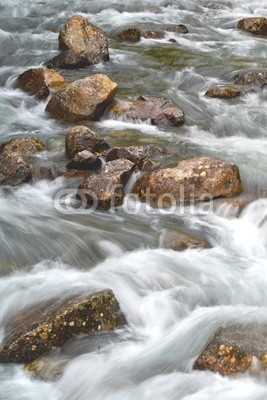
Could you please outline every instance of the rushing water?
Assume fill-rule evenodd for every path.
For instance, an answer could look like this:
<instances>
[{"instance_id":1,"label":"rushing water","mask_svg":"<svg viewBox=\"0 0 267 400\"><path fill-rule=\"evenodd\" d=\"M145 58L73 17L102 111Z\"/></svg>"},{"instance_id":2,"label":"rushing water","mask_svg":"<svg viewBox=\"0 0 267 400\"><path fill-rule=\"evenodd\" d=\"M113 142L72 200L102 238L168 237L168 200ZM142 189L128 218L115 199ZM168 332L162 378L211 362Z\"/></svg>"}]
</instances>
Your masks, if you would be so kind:
<instances>
[{"instance_id":1,"label":"rushing water","mask_svg":"<svg viewBox=\"0 0 267 400\"><path fill-rule=\"evenodd\" d=\"M261 191L267 189L267 153L266 116L267 89L248 90L238 100L226 101L205 98L204 93L211 85L226 82L239 70L266 67L267 47L266 39L245 34L235 29L236 22L244 16L267 16L267 0L230 0L226 2L203 0L80 0L72 1L0 0L0 128L1 142L17 136L39 136L49 149L35 160L44 165L64 164L64 136L68 127L48 118L45 113L45 102L36 102L34 98L14 88L15 78L25 69L42 65L57 53L57 30L72 14L79 13L104 29L111 36L122 28L133 25L145 30L162 30L168 24L185 23L191 33L181 36L170 32L165 40L142 40L137 44L119 44L111 41L111 62L86 69L62 72L69 81L100 72L107 74L119 84L118 98L136 94L164 95L175 101L186 113L186 124L176 130L115 120L110 114L91 126L113 145L157 143L176 151L178 159L205 154L234 162L240 167L246 194L255 200L237 217L234 208L216 205L212 214L196 210L174 210L170 213L141 206L137 215L122 208L113 213L86 214L79 210L62 213L55 208L54 199L59 190L73 184L61 178L51 182L39 181L10 190L0 189L0 333L3 334L6 318L34 302L77 292L89 292L108 287L113 290L129 323L126 329L111 335L85 339L67 346L63 354L54 354L54 364L64 361L64 374L55 382L34 381L20 366L0 365L0 400L172 400L267 400L267 376L245 375L229 379L212 373L192 371L194 361L219 326L229 323L267 321L267 199L259 198ZM213 248L205 250L188 250L182 253L160 248L161 239L165 229L183 229L209 241ZM168 38L175 38L177 43L169 43Z\"/></svg>"}]
</instances>

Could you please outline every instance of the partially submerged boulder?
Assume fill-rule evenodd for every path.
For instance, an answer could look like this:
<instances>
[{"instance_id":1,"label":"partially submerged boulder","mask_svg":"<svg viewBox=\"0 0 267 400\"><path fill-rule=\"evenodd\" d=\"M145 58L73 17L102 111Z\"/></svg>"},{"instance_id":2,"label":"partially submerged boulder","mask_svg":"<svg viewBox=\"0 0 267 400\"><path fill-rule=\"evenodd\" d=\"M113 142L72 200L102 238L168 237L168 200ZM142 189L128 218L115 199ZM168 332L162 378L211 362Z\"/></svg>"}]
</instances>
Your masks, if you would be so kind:
<instances>
[{"instance_id":1,"label":"partially submerged boulder","mask_svg":"<svg viewBox=\"0 0 267 400\"><path fill-rule=\"evenodd\" d=\"M239 373L243 373L249 370L256 372L267 368L267 325L251 324L246 325L235 325L223 328L216 333L214 338L203 351L194 364L194 369L201 370L209 370L213 372L219 373L224 376L230 376Z\"/></svg>"},{"instance_id":2,"label":"partially submerged boulder","mask_svg":"<svg viewBox=\"0 0 267 400\"><path fill-rule=\"evenodd\" d=\"M65 80L61 75L54 71L50 69L46 68L37 68L31 69L26 71L19 76L16 82L16 86L21 89L36 95L37 99L43 99L49 96L51 90L59 90L64 88L67 86L67 82Z\"/></svg>"},{"instance_id":3,"label":"partially submerged boulder","mask_svg":"<svg viewBox=\"0 0 267 400\"><path fill-rule=\"evenodd\" d=\"M166 168L146 173L137 180L133 187L133 194L142 201L147 201L158 206L169 206L181 204L192 204L221 197L229 197L241 193L242 189L242 184L238 167L234 164L208 157L197 157L181 161L174 167Z\"/></svg>"},{"instance_id":4,"label":"partially submerged boulder","mask_svg":"<svg viewBox=\"0 0 267 400\"><path fill-rule=\"evenodd\" d=\"M165 34L164 31L144 31L146 32L142 32L142 37L146 39L161 39L165 38Z\"/></svg>"},{"instance_id":5,"label":"partially submerged boulder","mask_svg":"<svg viewBox=\"0 0 267 400\"><path fill-rule=\"evenodd\" d=\"M161 242L162 247L166 248L167 249L171 249L177 251L183 251L189 249L205 249L210 247L208 243L204 241L186 233L174 230L167 230L163 235Z\"/></svg>"},{"instance_id":6,"label":"partially submerged boulder","mask_svg":"<svg viewBox=\"0 0 267 400\"><path fill-rule=\"evenodd\" d=\"M105 211L110 210L108 209L122 205L125 194L125 190L124 189L127 183L135 169L135 164L128 160L120 159L107 163L101 174L92 176L80 184L77 194L82 199L86 198L88 208L89 207L94 207L94 209L99 209Z\"/></svg>"},{"instance_id":7,"label":"partially submerged boulder","mask_svg":"<svg viewBox=\"0 0 267 400\"><path fill-rule=\"evenodd\" d=\"M236 98L236 97L240 96L241 93L240 90L234 87L228 86L217 86L209 89L205 94L205 96L213 98L226 99Z\"/></svg>"},{"instance_id":8,"label":"partially submerged boulder","mask_svg":"<svg viewBox=\"0 0 267 400\"><path fill-rule=\"evenodd\" d=\"M108 78L108 76L101 74L97 74L84 79L77 80L64 89L52 95L52 96L45 110L54 118L68 121L91 120L98 120L102 115L107 107L114 99L117 87L117 84Z\"/></svg>"},{"instance_id":9,"label":"partially submerged boulder","mask_svg":"<svg viewBox=\"0 0 267 400\"><path fill-rule=\"evenodd\" d=\"M171 156L175 154L173 152L163 147L152 144L140 146L116 147L107 152L106 157L106 161L111 161L122 158L127 159L135 163L137 163L141 160L145 158L152 159L157 159L161 158L165 156Z\"/></svg>"},{"instance_id":10,"label":"partially submerged boulder","mask_svg":"<svg viewBox=\"0 0 267 400\"><path fill-rule=\"evenodd\" d=\"M68 20L60 31L59 36L59 48L63 51L69 51L78 55L80 55L86 59L88 65L96 64L105 61L109 60L108 42L106 34L103 31L92 24L85 18L79 15L75 15ZM65 58L65 64L68 62L68 58ZM73 64L72 59L70 64Z\"/></svg>"},{"instance_id":11,"label":"partially submerged boulder","mask_svg":"<svg viewBox=\"0 0 267 400\"><path fill-rule=\"evenodd\" d=\"M73 69L80 68L84 67L88 65L88 61L86 57L82 54L78 54L71 51L63 51L48 62L47 67L50 68L54 67L56 68Z\"/></svg>"},{"instance_id":12,"label":"partially submerged boulder","mask_svg":"<svg viewBox=\"0 0 267 400\"><path fill-rule=\"evenodd\" d=\"M245 18L239 21L237 25L237 28L256 35L267 35L267 18L261 17L253 17L251 18Z\"/></svg>"},{"instance_id":13,"label":"partially submerged boulder","mask_svg":"<svg viewBox=\"0 0 267 400\"><path fill-rule=\"evenodd\" d=\"M118 33L115 38L120 41L125 41L136 42L140 41L141 37L141 33L140 29L136 28L128 28Z\"/></svg>"},{"instance_id":14,"label":"partially submerged boulder","mask_svg":"<svg viewBox=\"0 0 267 400\"><path fill-rule=\"evenodd\" d=\"M267 84L267 70L249 70L251 71L247 71L241 72L235 75L233 79L235 84L244 85L252 85L263 86Z\"/></svg>"},{"instance_id":15,"label":"partially submerged boulder","mask_svg":"<svg viewBox=\"0 0 267 400\"><path fill-rule=\"evenodd\" d=\"M173 102L164 98L156 97L150 97L140 96L128 101L121 101L116 103L111 106L111 109L115 114L118 117L124 118L128 120L137 121L145 121L150 120L152 125L164 125L179 126L184 123L184 115L183 111L178 108Z\"/></svg>"},{"instance_id":16,"label":"partially submerged boulder","mask_svg":"<svg viewBox=\"0 0 267 400\"><path fill-rule=\"evenodd\" d=\"M87 150L83 150L75 155L73 159L66 165L67 169L95 171L101 169L102 164L101 159L89 151Z\"/></svg>"},{"instance_id":17,"label":"partially submerged boulder","mask_svg":"<svg viewBox=\"0 0 267 400\"><path fill-rule=\"evenodd\" d=\"M29 138L21 138L23 137L19 138L12 139L7 142L3 143L0 147L0 154L3 156L12 156L12 157L20 155L36 154L44 149L44 144L42 141L35 137Z\"/></svg>"},{"instance_id":18,"label":"partially submerged boulder","mask_svg":"<svg viewBox=\"0 0 267 400\"><path fill-rule=\"evenodd\" d=\"M71 159L78 153L85 150L89 151L93 153L100 153L105 150L110 149L108 143L96 133L87 127L85 126L77 126L72 128L67 132L66 139L66 153Z\"/></svg>"},{"instance_id":19,"label":"partially submerged boulder","mask_svg":"<svg viewBox=\"0 0 267 400\"><path fill-rule=\"evenodd\" d=\"M32 179L33 175L33 170L32 166L21 157L19 156L6 156L0 155L0 185L16 186L24 183L28 183Z\"/></svg>"},{"instance_id":20,"label":"partially submerged boulder","mask_svg":"<svg viewBox=\"0 0 267 400\"><path fill-rule=\"evenodd\" d=\"M21 312L16 316L10 320L5 329L5 335L0 350L0 362L3 363L13 362L18 363L26 363L32 361L56 348L60 348L69 340L83 334L87 334L93 331L101 331L112 330L122 327L126 322L125 318L113 293L110 289L101 292L93 293L87 297L66 299L54 299L46 303L38 304Z\"/></svg>"}]
</instances>

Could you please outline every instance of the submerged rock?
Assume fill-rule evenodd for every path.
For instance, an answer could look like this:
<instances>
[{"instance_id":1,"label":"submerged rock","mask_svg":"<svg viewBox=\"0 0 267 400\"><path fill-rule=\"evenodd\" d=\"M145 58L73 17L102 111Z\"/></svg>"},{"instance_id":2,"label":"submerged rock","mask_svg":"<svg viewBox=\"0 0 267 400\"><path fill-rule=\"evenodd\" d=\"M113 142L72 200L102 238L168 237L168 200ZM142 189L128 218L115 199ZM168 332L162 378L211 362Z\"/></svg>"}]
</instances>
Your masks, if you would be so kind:
<instances>
[{"instance_id":1,"label":"submerged rock","mask_svg":"<svg viewBox=\"0 0 267 400\"><path fill-rule=\"evenodd\" d=\"M78 189L78 196L83 199L85 197L87 202L87 206L106 211L114 207L122 205L125 194L124 189L127 183L135 169L135 165L131 161L123 159L108 162L100 175L95 175L83 182L81 184Z\"/></svg>"},{"instance_id":2,"label":"submerged rock","mask_svg":"<svg viewBox=\"0 0 267 400\"><path fill-rule=\"evenodd\" d=\"M21 157L19 156L6 156L0 155L0 185L5 185L16 186L28 182L32 179L33 175L33 170L32 166Z\"/></svg>"},{"instance_id":3,"label":"submerged rock","mask_svg":"<svg viewBox=\"0 0 267 400\"><path fill-rule=\"evenodd\" d=\"M245 18L239 21L237 25L237 28L256 35L267 35L267 18L261 17L253 17L251 18Z\"/></svg>"},{"instance_id":4,"label":"submerged rock","mask_svg":"<svg viewBox=\"0 0 267 400\"><path fill-rule=\"evenodd\" d=\"M4 143L0 146L0 155L5 156L13 156L11 157L22 155L34 154L39 152L43 150L44 149L44 145L42 141L37 138L33 137L31 138L16 138Z\"/></svg>"},{"instance_id":5,"label":"submerged rock","mask_svg":"<svg viewBox=\"0 0 267 400\"><path fill-rule=\"evenodd\" d=\"M179 126L184 123L184 115L183 111L178 108L173 102L164 98L156 97L149 97L141 96L135 98L131 101L124 101L118 102L111 106L111 110L119 117L125 118L129 120L136 121L143 121L150 120L153 125L166 125Z\"/></svg>"},{"instance_id":6,"label":"submerged rock","mask_svg":"<svg viewBox=\"0 0 267 400\"><path fill-rule=\"evenodd\" d=\"M151 144L150 145L138 146L120 147L116 147L110 150L106 155L106 160L111 161L122 158L127 159L135 163L137 163L141 160L145 158L152 159L158 159L164 157L162 156L167 156L174 155L174 153L167 149L163 147Z\"/></svg>"},{"instance_id":7,"label":"submerged rock","mask_svg":"<svg viewBox=\"0 0 267 400\"><path fill-rule=\"evenodd\" d=\"M263 86L267 84L267 70L250 70L252 71L247 71L236 74L233 79L235 84L244 85L256 85Z\"/></svg>"},{"instance_id":8,"label":"submerged rock","mask_svg":"<svg viewBox=\"0 0 267 400\"><path fill-rule=\"evenodd\" d=\"M66 139L66 153L71 159L78 153L85 150L89 151L93 153L100 153L105 150L110 149L108 143L96 133L91 130L85 126L77 126L72 128L67 132Z\"/></svg>"},{"instance_id":9,"label":"submerged rock","mask_svg":"<svg viewBox=\"0 0 267 400\"><path fill-rule=\"evenodd\" d=\"M186 25L180 24L176 25L170 26L165 29L169 32L179 33L180 34L184 34L188 33L188 29Z\"/></svg>"},{"instance_id":10,"label":"submerged rock","mask_svg":"<svg viewBox=\"0 0 267 400\"><path fill-rule=\"evenodd\" d=\"M31 362L26 364L24 368L27 371L33 376L36 378L41 379L47 381L51 381L55 380L61 376L65 367L67 363L67 359L61 359L55 360L51 357L47 356L42 356L44 357L40 357L35 360Z\"/></svg>"},{"instance_id":11,"label":"submerged rock","mask_svg":"<svg viewBox=\"0 0 267 400\"><path fill-rule=\"evenodd\" d=\"M60 31L59 36L59 48L63 51L69 51L78 55L80 55L86 59L88 65L100 63L100 62L109 60L108 42L107 37L103 31L92 24L85 18L79 15L75 15L69 19ZM68 56L65 60L65 64L67 64L69 60ZM71 63L69 64L73 65L73 60L70 59Z\"/></svg>"},{"instance_id":12,"label":"submerged rock","mask_svg":"<svg viewBox=\"0 0 267 400\"><path fill-rule=\"evenodd\" d=\"M238 167L234 164L208 157L195 157L195 158L184 160L178 163L176 167L166 168L146 173L136 181L133 187L133 194L138 197L141 201L147 201L158 206L169 206L181 204L192 204L221 197L229 197L241 193L242 189L242 184Z\"/></svg>"},{"instance_id":13,"label":"submerged rock","mask_svg":"<svg viewBox=\"0 0 267 400\"><path fill-rule=\"evenodd\" d=\"M165 33L162 31L144 31L146 32L142 32L142 37L146 38L147 39L161 39L165 38Z\"/></svg>"},{"instance_id":14,"label":"submerged rock","mask_svg":"<svg viewBox=\"0 0 267 400\"><path fill-rule=\"evenodd\" d=\"M256 372L267 368L267 326L255 324L256 325L236 325L223 328L216 333L214 338L198 358L194 365L194 369L201 370L209 370L213 372L219 373L224 376L230 376L239 373L243 373L249 370Z\"/></svg>"},{"instance_id":15,"label":"submerged rock","mask_svg":"<svg viewBox=\"0 0 267 400\"><path fill-rule=\"evenodd\" d=\"M88 63L86 56L72 52L73 51L63 51L48 62L48 68L52 67L68 69L72 69L85 67Z\"/></svg>"},{"instance_id":16,"label":"submerged rock","mask_svg":"<svg viewBox=\"0 0 267 400\"><path fill-rule=\"evenodd\" d=\"M46 303L38 304L21 312L16 317L12 318L5 328L5 334L0 351L0 362L5 363L11 362L22 363L30 362L47 353L53 349L62 347L67 341L82 334L87 334L93 331L100 331L113 330L123 326L126 322L115 296L111 290L106 290L100 292L94 293L85 298L59 299L54 299Z\"/></svg>"},{"instance_id":17,"label":"submerged rock","mask_svg":"<svg viewBox=\"0 0 267 400\"><path fill-rule=\"evenodd\" d=\"M45 110L54 118L68 121L89 120L98 120L104 112L106 108L113 100L117 89L117 85L105 75L97 74L84 79L78 80L72 83L66 88L57 93L53 94Z\"/></svg>"},{"instance_id":18,"label":"submerged rock","mask_svg":"<svg viewBox=\"0 0 267 400\"><path fill-rule=\"evenodd\" d=\"M233 87L227 86L215 86L217 87L210 88L205 94L205 96L213 98L226 99L236 98L236 97L240 96L241 93L239 89Z\"/></svg>"},{"instance_id":19,"label":"submerged rock","mask_svg":"<svg viewBox=\"0 0 267 400\"><path fill-rule=\"evenodd\" d=\"M67 82L65 80L61 75L54 71L50 69L46 68L38 68L32 69L26 71L19 76L16 82L16 86L21 89L36 95L37 99L42 99L48 97L52 89L53 90L59 90L64 88L67 86Z\"/></svg>"},{"instance_id":20,"label":"submerged rock","mask_svg":"<svg viewBox=\"0 0 267 400\"><path fill-rule=\"evenodd\" d=\"M163 234L162 241L162 247L169 249L171 249L177 251L183 251L187 249L203 249L208 248L210 247L208 243L193 236L186 233L173 230L168 230Z\"/></svg>"},{"instance_id":21,"label":"submerged rock","mask_svg":"<svg viewBox=\"0 0 267 400\"><path fill-rule=\"evenodd\" d=\"M67 165L67 169L82 170L96 171L100 169L101 169L102 164L101 159L89 151L88 150L84 150L81 152L77 153L74 157Z\"/></svg>"},{"instance_id":22,"label":"submerged rock","mask_svg":"<svg viewBox=\"0 0 267 400\"><path fill-rule=\"evenodd\" d=\"M115 36L116 40L123 41L137 42L140 41L141 37L141 31L137 28L129 28L122 31Z\"/></svg>"}]
</instances>

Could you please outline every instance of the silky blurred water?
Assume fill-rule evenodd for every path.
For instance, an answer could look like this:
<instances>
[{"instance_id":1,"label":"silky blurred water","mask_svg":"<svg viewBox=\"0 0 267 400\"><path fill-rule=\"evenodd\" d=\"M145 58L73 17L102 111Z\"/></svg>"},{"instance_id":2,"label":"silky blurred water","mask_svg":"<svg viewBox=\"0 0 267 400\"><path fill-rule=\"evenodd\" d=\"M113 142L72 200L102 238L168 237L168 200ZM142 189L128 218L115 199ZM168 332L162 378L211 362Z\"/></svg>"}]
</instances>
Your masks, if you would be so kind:
<instances>
[{"instance_id":1,"label":"silky blurred water","mask_svg":"<svg viewBox=\"0 0 267 400\"><path fill-rule=\"evenodd\" d=\"M0 143L15 137L37 136L45 142L48 149L34 160L42 165L64 164L64 138L69 125L54 121L45 114L46 102L37 102L34 97L14 88L15 77L28 68L41 66L58 53L57 31L69 16L78 13L104 29L110 38L123 27L136 26L143 30L163 30L170 24L187 24L189 32L186 36L169 32L164 40L142 40L137 44L118 43L110 39L111 62L75 71L60 71L70 81L96 73L106 73L119 84L118 99L137 94L167 96L183 109L186 115L185 126L177 128L165 128L119 120L107 113L100 122L90 125L112 145L159 144L174 150L177 160L197 155L207 155L234 162L239 166L244 184L244 194L253 201L239 216L235 208L217 201L211 214L197 209L156 210L127 200L128 209L138 206L138 213L128 212L124 206L114 212L89 214L80 210L61 212L55 208L54 198L61 189L75 187L76 182L59 178L54 181L37 181L12 189L0 188L0 334L2 338L7 319L26 306L58 296L68 296L73 293L87 293L106 288L113 290L128 321L126 328L113 334L90 337L67 345L62 354L53 354L54 363L64 360L64 369L61 378L53 383L35 380L25 372L21 366L0 365L0 400L181 400L267 400L267 375L246 375L229 378L206 372L193 371L192 365L219 326L240 322L267 322L267 200L259 197L267 187L267 139L266 122L267 91L262 87L245 88L240 98L227 101L205 98L205 91L214 84L230 83L237 71L266 67L267 47L266 39L249 35L234 29L238 20L250 16L267 16L267 1L243 0L214 1L206 0L117 0L61 1L0 0ZM160 248L162 235L168 230L181 229L208 241L213 248L203 250L188 250L182 253Z\"/></svg>"}]
</instances>

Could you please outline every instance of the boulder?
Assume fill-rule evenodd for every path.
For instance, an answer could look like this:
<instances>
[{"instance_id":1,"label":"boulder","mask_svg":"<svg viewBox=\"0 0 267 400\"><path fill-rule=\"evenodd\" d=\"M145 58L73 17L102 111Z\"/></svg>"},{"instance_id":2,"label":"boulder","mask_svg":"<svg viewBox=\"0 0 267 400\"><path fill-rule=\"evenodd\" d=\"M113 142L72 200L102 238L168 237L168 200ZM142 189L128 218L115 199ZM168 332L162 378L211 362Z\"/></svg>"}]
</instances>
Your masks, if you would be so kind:
<instances>
[{"instance_id":1,"label":"boulder","mask_svg":"<svg viewBox=\"0 0 267 400\"><path fill-rule=\"evenodd\" d=\"M142 37L148 39L161 39L165 38L165 33L160 31L144 31L146 32L142 32Z\"/></svg>"},{"instance_id":2,"label":"boulder","mask_svg":"<svg viewBox=\"0 0 267 400\"><path fill-rule=\"evenodd\" d=\"M137 180L133 187L133 194L142 201L147 201L158 206L169 206L181 204L192 204L221 197L229 197L241 193L242 189L242 184L238 167L234 164L208 157L197 157L181 161L174 167L166 168L146 173Z\"/></svg>"},{"instance_id":3,"label":"boulder","mask_svg":"<svg viewBox=\"0 0 267 400\"><path fill-rule=\"evenodd\" d=\"M103 31L92 24L85 18L79 15L75 15L68 20L60 31L59 36L59 49L63 51L70 51L73 53L83 56L87 60L87 64L90 65L99 63L103 61L108 61L109 57L108 42L107 37ZM64 60L68 62L68 59Z\"/></svg>"},{"instance_id":4,"label":"boulder","mask_svg":"<svg viewBox=\"0 0 267 400\"><path fill-rule=\"evenodd\" d=\"M256 372L267 368L267 326L256 324L250 324L246 325L234 325L223 328L218 331L213 339L207 346L202 353L197 359L194 365L194 369L199 370L209 370L220 374L224 376L230 376L239 373L243 373L249 370Z\"/></svg>"},{"instance_id":5,"label":"boulder","mask_svg":"<svg viewBox=\"0 0 267 400\"><path fill-rule=\"evenodd\" d=\"M187 249L203 249L208 248L210 247L208 243L193 236L186 233L173 230L168 230L163 234L161 246L167 249L171 249L177 251L183 251Z\"/></svg>"},{"instance_id":6,"label":"boulder","mask_svg":"<svg viewBox=\"0 0 267 400\"><path fill-rule=\"evenodd\" d=\"M26 71L19 76L16 82L16 86L21 89L36 95L37 99L43 99L49 96L51 90L59 90L64 88L67 86L67 82L65 80L61 75L54 71L50 69L46 68L37 68L35 69L31 69Z\"/></svg>"},{"instance_id":7,"label":"boulder","mask_svg":"<svg viewBox=\"0 0 267 400\"><path fill-rule=\"evenodd\" d=\"M141 31L137 28L129 28L122 31L115 36L116 40L123 41L137 42L140 41L141 37Z\"/></svg>"},{"instance_id":8,"label":"boulder","mask_svg":"<svg viewBox=\"0 0 267 400\"><path fill-rule=\"evenodd\" d=\"M245 18L239 21L237 25L237 28L256 35L267 35L267 18L261 17L253 17L251 18Z\"/></svg>"},{"instance_id":9,"label":"boulder","mask_svg":"<svg viewBox=\"0 0 267 400\"><path fill-rule=\"evenodd\" d=\"M188 29L186 25L180 24L176 25L175 25L167 27L167 29L165 29L169 32L172 32L180 34L184 34L188 33Z\"/></svg>"},{"instance_id":10,"label":"boulder","mask_svg":"<svg viewBox=\"0 0 267 400\"><path fill-rule=\"evenodd\" d=\"M66 147L66 154L72 159L76 154L85 150L89 151L93 153L100 153L110 148L106 141L97 134L85 126L77 126L72 128L67 132L65 145Z\"/></svg>"},{"instance_id":11,"label":"boulder","mask_svg":"<svg viewBox=\"0 0 267 400\"><path fill-rule=\"evenodd\" d=\"M83 150L75 155L73 159L66 165L67 169L82 170L96 171L100 169L101 169L102 164L101 159L89 151L87 150Z\"/></svg>"},{"instance_id":12,"label":"boulder","mask_svg":"<svg viewBox=\"0 0 267 400\"><path fill-rule=\"evenodd\" d=\"M133 162L133 163L137 163L145 158L150 159L155 159L166 158L163 156L173 156L174 154L173 152L163 147L151 144L147 145L141 146L117 147L116 147L107 152L106 157L106 161L111 161L122 158L127 159Z\"/></svg>"},{"instance_id":13,"label":"boulder","mask_svg":"<svg viewBox=\"0 0 267 400\"><path fill-rule=\"evenodd\" d=\"M213 98L226 99L236 98L236 97L240 96L241 93L239 89L233 87L227 86L217 86L209 89L205 94L205 96Z\"/></svg>"},{"instance_id":14,"label":"boulder","mask_svg":"<svg viewBox=\"0 0 267 400\"><path fill-rule=\"evenodd\" d=\"M54 118L68 121L91 120L99 120L107 107L113 100L117 89L117 85L105 75L101 74L97 74L87 78L78 80L72 83L62 90L52 95L52 96L45 110Z\"/></svg>"},{"instance_id":15,"label":"boulder","mask_svg":"<svg viewBox=\"0 0 267 400\"><path fill-rule=\"evenodd\" d=\"M12 362L19 363L25 363L33 361L39 357L48 353L55 348L60 348L69 340L83 334L87 334L93 331L103 331L112 330L122 327L126 322L115 296L111 290L104 290L106 291L97 292L85 297L78 297L66 299L53 299L48 302L35 305L21 312L10 320L5 327L5 335L0 350L0 363L7 363Z\"/></svg>"},{"instance_id":16,"label":"boulder","mask_svg":"<svg viewBox=\"0 0 267 400\"><path fill-rule=\"evenodd\" d=\"M267 70L250 70L252 71L247 71L236 74L233 79L235 84L244 85L252 85L263 86L267 84Z\"/></svg>"},{"instance_id":17,"label":"boulder","mask_svg":"<svg viewBox=\"0 0 267 400\"><path fill-rule=\"evenodd\" d=\"M183 111L178 108L173 102L164 98L154 97L149 97L139 96L141 97L136 97L131 101L123 101L115 103L111 106L111 110L119 117L134 121L143 121L150 120L153 125L164 125L179 126L184 123L184 115Z\"/></svg>"},{"instance_id":18,"label":"boulder","mask_svg":"<svg viewBox=\"0 0 267 400\"><path fill-rule=\"evenodd\" d=\"M0 185L5 185L16 186L28 182L32 179L33 175L33 170L32 166L21 157L19 156L6 156L0 155Z\"/></svg>"},{"instance_id":19,"label":"boulder","mask_svg":"<svg viewBox=\"0 0 267 400\"><path fill-rule=\"evenodd\" d=\"M43 150L44 149L44 145L42 141L35 137L31 137L33 138L16 138L4 143L0 146L0 155L13 157L21 155L35 154Z\"/></svg>"},{"instance_id":20,"label":"boulder","mask_svg":"<svg viewBox=\"0 0 267 400\"><path fill-rule=\"evenodd\" d=\"M114 207L122 205L125 194L124 188L135 169L135 165L131 161L123 159L108 162L100 175L95 175L83 182L79 186L77 194L82 199L86 198L88 208L89 207L94 207L101 210L106 211Z\"/></svg>"},{"instance_id":21,"label":"boulder","mask_svg":"<svg viewBox=\"0 0 267 400\"><path fill-rule=\"evenodd\" d=\"M71 51L64 51L49 61L47 67L50 68L57 67L55 68L73 69L80 68L84 67L88 65L88 61L86 57L84 55L75 53Z\"/></svg>"}]
</instances>

